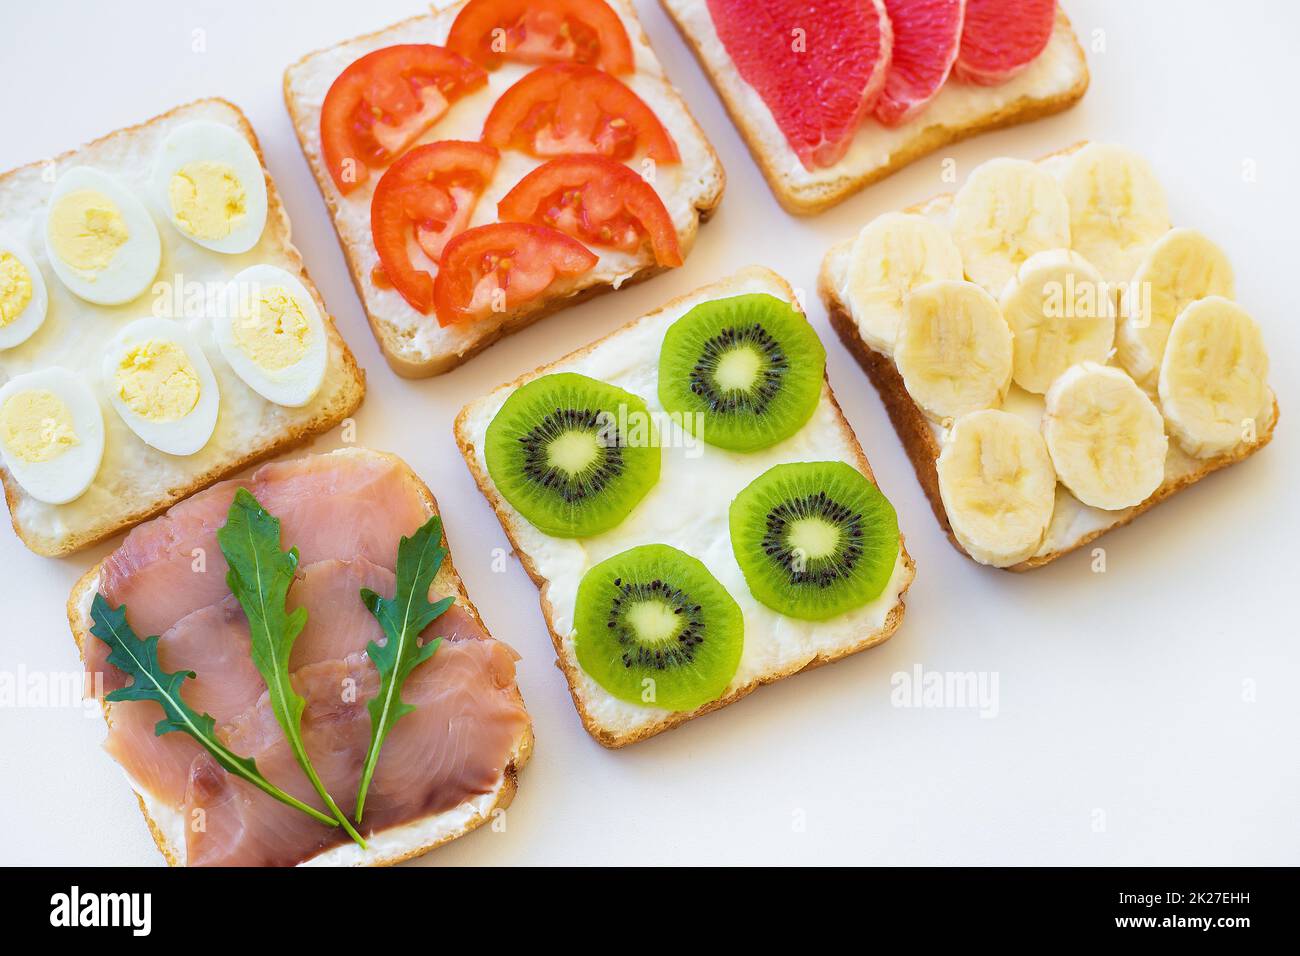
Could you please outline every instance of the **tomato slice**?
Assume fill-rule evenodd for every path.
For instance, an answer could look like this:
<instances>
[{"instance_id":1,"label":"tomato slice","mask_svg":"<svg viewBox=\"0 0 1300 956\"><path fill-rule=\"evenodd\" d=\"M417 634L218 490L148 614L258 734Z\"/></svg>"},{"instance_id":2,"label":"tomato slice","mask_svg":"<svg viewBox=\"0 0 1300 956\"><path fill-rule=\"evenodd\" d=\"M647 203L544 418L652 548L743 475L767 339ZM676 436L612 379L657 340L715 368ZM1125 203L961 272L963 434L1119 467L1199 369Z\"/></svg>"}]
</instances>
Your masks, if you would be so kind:
<instances>
[{"instance_id":1,"label":"tomato slice","mask_svg":"<svg viewBox=\"0 0 1300 956\"><path fill-rule=\"evenodd\" d=\"M321 141L324 162L340 192L347 194L369 178L369 169L388 165L445 113L450 104L465 94L486 84L488 75L480 67L446 48L430 44L403 44L378 49L354 61L335 80L326 95L321 111Z\"/></svg>"},{"instance_id":2,"label":"tomato slice","mask_svg":"<svg viewBox=\"0 0 1300 956\"><path fill-rule=\"evenodd\" d=\"M680 162L676 145L653 111L626 84L599 69L575 64L556 64L535 69L504 92L490 112L484 124L482 140L498 148L513 148L538 157L594 153L624 162L643 155L663 163Z\"/></svg>"},{"instance_id":3,"label":"tomato slice","mask_svg":"<svg viewBox=\"0 0 1300 956\"><path fill-rule=\"evenodd\" d=\"M563 157L546 163L524 176L497 205L500 220L531 222L552 227L591 245L614 248L626 252L638 252L648 243L659 265L673 267L683 264L677 232L670 216L658 194L641 176L625 165L598 155Z\"/></svg>"},{"instance_id":4,"label":"tomato slice","mask_svg":"<svg viewBox=\"0 0 1300 956\"><path fill-rule=\"evenodd\" d=\"M384 279L392 285L414 309L427 314L433 306L434 280L429 270L412 263L410 243L412 237L431 262L437 264L448 241L467 227L473 209L496 169L499 153L493 148L477 142L441 141L415 148L392 164L379 180L371 203L371 228Z\"/></svg>"},{"instance_id":5,"label":"tomato slice","mask_svg":"<svg viewBox=\"0 0 1300 956\"><path fill-rule=\"evenodd\" d=\"M546 226L514 222L498 222L466 230L451 240L444 250L435 284L434 297L439 324L445 326L458 322L481 318L495 311L510 310L537 297L559 279L584 274L599 262L597 256L574 239Z\"/></svg>"},{"instance_id":6,"label":"tomato slice","mask_svg":"<svg viewBox=\"0 0 1300 956\"><path fill-rule=\"evenodd\" d=\"M448 48L489 69L495 69L504 61L531 63L570 62L600 67L613 74L630 73L635 69L634 53L621 17L603 0L470 0L457 16L451 28L446 44Z\"/></svg>"}]
</instances>

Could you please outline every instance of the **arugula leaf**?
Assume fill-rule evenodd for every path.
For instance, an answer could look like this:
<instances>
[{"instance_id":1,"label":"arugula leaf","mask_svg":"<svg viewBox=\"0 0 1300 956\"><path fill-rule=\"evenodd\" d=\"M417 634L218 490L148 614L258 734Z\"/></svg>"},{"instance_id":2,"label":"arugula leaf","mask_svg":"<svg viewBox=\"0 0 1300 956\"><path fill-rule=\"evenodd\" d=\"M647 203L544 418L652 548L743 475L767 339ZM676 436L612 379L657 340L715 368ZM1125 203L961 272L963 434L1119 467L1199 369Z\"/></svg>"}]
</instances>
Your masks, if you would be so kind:
<instances>
[{"instance_id":1,"label":"arugula leaf","mask_svg":"<svg viewBox=\"0 0 1300 956\"><path fill-rule=\"evenodd\" d=\"M288 614L286 607L287 595L298 565L298 550L280 551L280 521L266 511L248 490L241 487L236 493L225 524L217 533L218 542L229 566L227 584L240 603L249 623L252 661L267 684L272 709L301 768L334 818L362 848L366 844L329 794L310 761L301 732L301 720L307 701L292 688L288 664L293 645L306 623L308 613L303 606Z\"/></svg>"},{"instance_id":2,"label":"arugula leaf","mask_svg":"<svg viewBox=\"0 0 1300 956\"><path fill-rule=\"evenodd\" d=\"M180 697L180 689L186 679L196 677L193 671L166 672L161 667L157 651L159 636L140 639L127 622L125 605L113 610L102 595L97 593L94 597L91 610L93 624L89 632L109 646L108 662L132 678L132 683L105 696L109 702L130 701L155 701L162 706L165 716L155 727L157 737L173 731L188 734L213 756L221 767L278 800L307 814L327 826L337 826L339 822L274 786L258 771L254 759L237 756L216 736L214 719L207 713L199 714Z\"/></svg>"},{"instance_id":3,"label":"arugula leaf","mask_svg":"<svg viewBox=\"0 0 1300 956\"><path fill-rule=\"evenodd\" d=\"M441 642L439 637L420 646L417 636L452 605L455 597L447 597L431 605L428 600L430 588L447 551L441 547L442 525L439 516L434 516L411 536L401 538L397 553L395 597L387 600L368 588L361 589L361 600L381 626L388 639L383 646L371 640L366 651L381 675L378 695L367 703L372 721L372 735L359 786L355 815L358 822L362 819L365 798L384 741L397 720L416 708L401 701L401 688L413 670L432 656Z\"/></svg>"}]
</instances>

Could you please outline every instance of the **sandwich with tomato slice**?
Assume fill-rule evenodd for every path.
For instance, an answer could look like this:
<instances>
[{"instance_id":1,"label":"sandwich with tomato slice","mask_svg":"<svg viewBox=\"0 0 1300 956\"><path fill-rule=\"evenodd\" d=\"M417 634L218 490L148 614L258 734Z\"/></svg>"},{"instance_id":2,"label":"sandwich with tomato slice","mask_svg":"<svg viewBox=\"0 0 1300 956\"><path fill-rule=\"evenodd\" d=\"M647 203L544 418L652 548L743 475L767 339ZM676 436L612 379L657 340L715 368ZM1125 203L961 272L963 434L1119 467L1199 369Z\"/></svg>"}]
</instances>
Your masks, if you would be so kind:
<instances>
[{"instance_id":1,"label":"sandwich with tomato slice","mask_svg":"<svg viewBox=\"0 0 1300 956\"><path fill-rule=\"evenodd\" d=\"M308 55L286 70L284 93L297 133L330 211L362 304L385 357L400 375L419 378L448 371L500 338L568 304L683 264L697 231L719 203L726 179L717 155L663 71L628 0L469 0Z\"/></svg>"}]
</instances>

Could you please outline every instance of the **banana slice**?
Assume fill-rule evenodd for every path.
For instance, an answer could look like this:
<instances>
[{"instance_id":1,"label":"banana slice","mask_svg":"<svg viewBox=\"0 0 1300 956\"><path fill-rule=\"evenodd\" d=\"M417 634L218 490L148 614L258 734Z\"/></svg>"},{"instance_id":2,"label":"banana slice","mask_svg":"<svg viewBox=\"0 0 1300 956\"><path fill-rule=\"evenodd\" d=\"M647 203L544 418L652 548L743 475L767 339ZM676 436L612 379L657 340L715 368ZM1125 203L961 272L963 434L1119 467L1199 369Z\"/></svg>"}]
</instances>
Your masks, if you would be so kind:
<instances>
[{"instance_id":1,"label":"banana slice","mask_svg":"<svg viewBox=\"0 0 1300 956\"><path fill-rule=\"evenodd\" d=\"M1244 309L1224 297L1212 296L1186 306L1172 325L1159 375L1158 392L1164 414L1178 443L1187 454L1199 458L1215 457L1236 447L1244 441L1252 441L1272 409L1272 396L1267 384L1269 361L1259 326Z\"/></svg>"},{"instance_id":2,"label":"banana slice","mask_svg":"<svg viewBox=\"0 0 1300 956\"><path fill-rule=\"evenodd\" d=\"M1067 368L1083 361L1105 362L1113 344L1115 332L1115 311L1107 285L1098 271L1079 254L1065 249L1037 253L1024 262L1002 295L1001 310L1014 335L1014 357L1013 380L1024 390L1042 395Z\"/></svg>"},{"instance_id":3,"label":"banana slice","mask_svg":"<svg viewBox=\"0 0 1300 956\"><path fill-rule=\"evenodd\" d=\"M905 300L904 316L895 345L895 363L911 396L929 417L941 423L966 413L999 405L1010 386L1013 350L1011 331L994 299L985 290L968 281L940 280L917 287Z\"/></svg>"},{"instance_id":4,"label":"banana slice","mask_svg":"<svg viewBox=\"0 0 1300 956\"><path fill-rule=\"evenodd\" d=\"M847 288L848 303L863 339L875 350L888 354L892 353L903 311L904 298L915 287L940 279L961 280L963 276L961 257L947 230L923 216L904 213L885 213L864 226L852 247Z\"/></svg>"},{"instance_id":5,"label":"banana slice","mask_svg":"<svg viewBox=\"0 0 1300 956\"><path fill-rule=\"evenodd\" d=\"M1084 504L1105 510L1119 510L1136 505L1147 499L1163 482L1168 445L1162 415L1145 392L1123 370L1088 361L1068 369L1046 393L1042 432L1059 480Z\"/></svg>"},{"instance_id":6,"label":"banana slice","mask_svg":"<svg viewBox=\"0 0 1300 956\"><path fill-rule=\"evenodd\" d=\"M1149 247L1170 229L1168 205L1164 190L1153 170L1143 157L1125 148L1106 144L1088 144L1072 155L1063 173L1061 184L1070 208L1070 228L1072 247L1094 265L1109 283L1123 283L1131 278Z\"/></svg>"},{"instance_id":7,"label":"banana slice","mask_svg":"<svg viewBox=\"0 0 1300 956\"><path fill-rule=\"evenodd\" d=\"M1193 301L1209 296L1234 297L1234 279L1232 266L1222 249L1195 229L1179 228L1169 231L1150 248L1123 294L1117 339L1118 359L1138 383L1150 392L1155 392L1166 341L1175 318Z\"/></svg>"},{"instance_id":8,"label":"banana slice","mask_svg":"<svg viewBox=\"0 0 1300 956\"><path fill-rule=\"evenodd\" d=\"M1000 158L986 162L975 169L954 199L953 236L961 255L966 275L996 296L1000 295L1021 264L1032 255L1045 250L1070 247L1070 207L1065 195L1055 178L1035 163L1016 159Z\"/></svg>"},{"instance_id":9,"label":"banana slice","mask_svg":"<svg viewBox=\"0 0 1300 956\"><path fill-rule=\"evenodd\" d=\"M968 414L956 422L936 463L940 493L953 533L968 553L979 562L1000 568L1016 564L1033 555L1039 548L1052 519L1057 478L1044 439L1024 418L999 410L986 410Z\"/></svg>"}]
</instances>

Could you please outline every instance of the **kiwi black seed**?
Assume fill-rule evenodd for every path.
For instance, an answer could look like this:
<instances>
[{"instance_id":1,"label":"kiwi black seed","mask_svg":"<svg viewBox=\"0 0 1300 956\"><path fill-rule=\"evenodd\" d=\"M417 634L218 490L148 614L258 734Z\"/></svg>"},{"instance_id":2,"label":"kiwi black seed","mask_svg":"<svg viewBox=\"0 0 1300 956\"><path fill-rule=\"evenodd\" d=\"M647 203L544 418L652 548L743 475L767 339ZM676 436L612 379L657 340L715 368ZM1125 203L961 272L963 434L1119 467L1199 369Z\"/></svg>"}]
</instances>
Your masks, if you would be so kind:
<instances>
[{"instance_id":1,"label":"kiwi black seed","mask_svg":"<svg viewBox=\"0 0 1300 956\"><path fill-rule=\"evenodd\" d=\"M896 511L877 487L860 472L845 462L803 462L777 465L756 478L732 501L729 516L732 550L755 599L784 615L822 621L877 599L891 579L900 548Z\"/></svg>"},{"instance_id":2,"label":"kiwi black seed","mask_svg":"<svg viewBox=\"0 0 1300 956\"><path fill-rule=\"evenodd\" d=\"M704 302L694 307L668 329L660 352L659 399L667 412L683 415L683 425L710 444L735 451L751 451L771 446L797 432L812 415L822 394L826 350L804 316L792 304L768 294L755 293Z\"/></svg>"},{"instance_id":3,"label":"kiwi black seed","mask_svg":"<svg viewBox=\"0 0 1300 956\"><path fill-rule=\"evenodd\" d=\"M592 567L581 580L575 602L575 651L580 667L609 693L622 700L675 711L690 711L721 696L737 670L743 646L743 615L734 599L701 561L669 545L651 544L626 550Z\"/></svg>"},{"instance_id":4,"label":"kiwi black seed","mask_svg":"<svg viewBox=\"0 0 1300 956\"><path fill-rule=\"evenodd\" d=\"M644 400L619 388L573 372L541 376L513 391L487 428L484 451L488 472L503 497L542 532L560 537L587 537L617 526L659 480L661 460L659 444Z\"/></svg>"}]
</instances>

